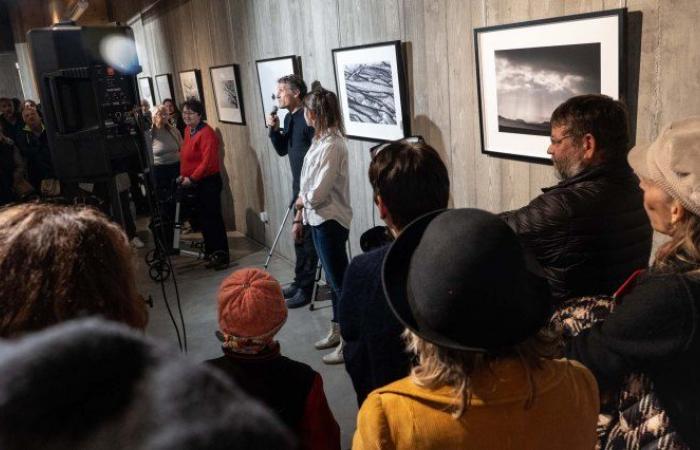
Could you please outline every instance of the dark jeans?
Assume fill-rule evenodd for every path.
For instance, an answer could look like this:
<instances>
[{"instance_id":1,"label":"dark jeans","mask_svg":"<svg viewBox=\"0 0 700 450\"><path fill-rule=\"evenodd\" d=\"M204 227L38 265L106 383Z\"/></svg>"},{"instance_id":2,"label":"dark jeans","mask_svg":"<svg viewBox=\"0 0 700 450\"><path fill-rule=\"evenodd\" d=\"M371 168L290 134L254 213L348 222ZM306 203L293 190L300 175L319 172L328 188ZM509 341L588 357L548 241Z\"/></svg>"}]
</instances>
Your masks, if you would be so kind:
<instances>
[{"instance_id":1,"label":"dark jeans","mask_svg":"<svg viewBox=\"0 0 700 450\"><path fill-rule=\"evenodd\" d=\"M153 174L155 185L155 194L160 213L160 222L161 226L155 231L167 250L171 249L173 242L173 229L175 210L175 200L174 196L175 182L180 172L180 162L171 164L153 166Z\"/></svg>"},{"instance_id":2,"label":"dark jeans","mask_svg":"<svg viewBox=\"0 0 700 450\"><path fill-rule=\"evenodd\" d=\"M307 297L311 296L315 279L315 273L318 262L318 258L314 243L310 226L306 225L303 229L302 239L301 242L295 242L294 246L296 259L294 284L304 292Z\"/></svg>"},{"instance_id":3,"label":"dark jeans","mask_svg":"<svg viewBox=\"0 0 700 450\"><path fill-rule=\"evenodd\" d=\"M326 279L333 292L332 301L333 312L332 321L337 322L338 301L341 297L341 291L344 275L348 265L348 258L346 250L346 243L350 231L334 220L327 220L320 225L311 227L313 240L315 247L324 269L326 275Z\"/></svg>"},{"instance_id":4,"label":"dark jeans","mask_svg":"<svg viewBox=\"0 0 700 450\"><path fill-rule=\"evenodd\" d=\"M222 180L218 173L200 180L195 186L196 208L196 214L200 224L205 246L205 254L210 255L215 252L219 251L225 254L224 260L228 260L229 256L228 242L224 223L222 215L220 194L222 189Z\"/></svg>"}]
</instances>

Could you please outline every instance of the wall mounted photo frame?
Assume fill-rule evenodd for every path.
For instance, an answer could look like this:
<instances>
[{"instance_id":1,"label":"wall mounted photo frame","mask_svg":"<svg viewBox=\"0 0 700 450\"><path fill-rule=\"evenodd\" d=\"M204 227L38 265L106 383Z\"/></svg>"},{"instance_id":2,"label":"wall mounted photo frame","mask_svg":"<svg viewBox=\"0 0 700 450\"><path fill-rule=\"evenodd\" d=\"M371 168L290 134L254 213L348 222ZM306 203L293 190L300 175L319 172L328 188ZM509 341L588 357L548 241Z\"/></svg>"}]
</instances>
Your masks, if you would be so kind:
<instances>
[{"instance_id":1,"label":"wall mounted photo frame","mask_svg":"<svg viewBox=\"0 0 700 450\"><path fill-rule=\"evenodd\" d=\"M256 65L263 112L263 122L267 128L265 119L278 105L276 97L277 80L284 76L292 74L301 75L300 71L299 58L295 55L288 55L288 56L258 60L256 61ZM285 118L288 112L287 109L280 108L277 112L281 127L283 127Z\"/></svg>"},{"instance_id":2,"label":"wall mounted photo frame","mask_svg":"<svg viewBox=\"0 0 700 450\"><path fill-rule=\"evenodd\" d=\"M173 87L172 76L169 72L165 74L160 74L155 76L155 81L156 89L158 96L158 103L162 104L165 99L172 99L174 102L175 96Z\"/></svg>"},{"instance_id":3,"label":"wall mounted photo frame","mask_svg":"<svg viewBox=\"0 0 700 450\"><path fill-rule=\"evenodd\" d=\"M245 125L244 109L240 79L239 65L233 64L211 67L210 72L215 101L218 117L220 122Z\"/></svg>"},{"instance_id":4,"label":"wall mounted photo frame","mask_svg":"<svg viewBox=\"0 0 700 450\"><path fill-rule=\"evenodd\" d=\"M184 102L191 99L199 100L204 105L204 100L202 86L201 73L199 69L188 70L179 72L180 84L182 90ZM206 119L206 110L205 108L202 118Z\"/></svg>"},{"instance_id":5,"label":"wall mounted photo frame","mask_svg":"<svg viewBox=\"0 0 700 450\"><path fill-rule=\"evenodd\" d=\"M389 141L403 138L410 134L410 117L408 110L404 64L400 40L366 45L333 49L332 51L337 90L343 116L347 136L352 138L375 141Z\"/></svg>"},{"instance_id":6,"label":"wall mounted photo frame","mask_svg":"<svg viewBox=\"0 0 700 450\"><path fill-rule=\"evenodd\" d=\"M605 94L617 100L623 96L625 58L624 33L625 8L605 11L474 29L474 33L482 154L539 162L552 162L547 150L550 144L550 116L554 109L570 97L583 94Z\"/></svg>"},{"instance_id":7,"label":"wall mounted photo frame","mask_svg":"<svg viewBox=\"0 0 700 450\"><path fill-rule=\"evenodd\" d=\"M138 80L138 86L140 98L142 100L147 100L152 108L155 104L155 98L154 94L152 78L150 77L139 77Z\"/></svg>"}]
</instances>

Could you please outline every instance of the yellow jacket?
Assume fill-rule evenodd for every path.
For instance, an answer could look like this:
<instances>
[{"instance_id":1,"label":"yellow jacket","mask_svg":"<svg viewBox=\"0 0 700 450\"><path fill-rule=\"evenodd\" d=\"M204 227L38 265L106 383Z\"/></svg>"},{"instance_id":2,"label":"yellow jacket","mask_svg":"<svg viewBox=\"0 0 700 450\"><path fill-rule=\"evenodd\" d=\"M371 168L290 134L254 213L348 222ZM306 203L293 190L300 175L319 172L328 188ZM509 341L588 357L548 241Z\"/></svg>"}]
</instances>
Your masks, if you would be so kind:
<instances>
[{"instance_id":1,"label":"yellow jacket","mask_svg":"<svg viewBox=\"0 0 700 450\"><path fill-rule=\"evenodd\" d=\"M578 362L566 360L542 360L543 368L532 372L536 388L536 395L532 408L524 409L529 390L525 371L521 361L514 359L506 359L491 363L489 367L473 374L473 394L471 404L461 418L455 419L450 415L456 402L451 387L429 390L416 385L407 377L372 392L364 402L359 413L357 428L353 442L353 450L384 449L409 450L486 449L490 450L513 449L592 450L596 443L596 424L599 404L597 383L591 373Z\"/></svg>"}]
</instances>

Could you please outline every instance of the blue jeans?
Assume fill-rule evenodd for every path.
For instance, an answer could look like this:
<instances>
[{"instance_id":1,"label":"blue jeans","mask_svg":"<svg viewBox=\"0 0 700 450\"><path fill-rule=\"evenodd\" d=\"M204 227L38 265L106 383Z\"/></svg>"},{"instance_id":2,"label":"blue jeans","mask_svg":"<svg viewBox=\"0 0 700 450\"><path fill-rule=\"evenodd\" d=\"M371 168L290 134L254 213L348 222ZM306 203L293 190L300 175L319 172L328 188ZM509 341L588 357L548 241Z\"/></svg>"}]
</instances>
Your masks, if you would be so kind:
<instances>
[{"instance_id":1,"label":"blue jeans","mask_svg":"<svg viewBox=\"0 0 700 450\"><path fill-rule=\"evenodd\" d=\"M311 227L313 242L326 275L326 279L332 290L332 321L337 323L337 318L338 302L341 296L341 291L344 275L348 265L348 257L346 251L346 242L350 231L334 220L327 220L320 225Z\"/></svg>"}]
</instances>

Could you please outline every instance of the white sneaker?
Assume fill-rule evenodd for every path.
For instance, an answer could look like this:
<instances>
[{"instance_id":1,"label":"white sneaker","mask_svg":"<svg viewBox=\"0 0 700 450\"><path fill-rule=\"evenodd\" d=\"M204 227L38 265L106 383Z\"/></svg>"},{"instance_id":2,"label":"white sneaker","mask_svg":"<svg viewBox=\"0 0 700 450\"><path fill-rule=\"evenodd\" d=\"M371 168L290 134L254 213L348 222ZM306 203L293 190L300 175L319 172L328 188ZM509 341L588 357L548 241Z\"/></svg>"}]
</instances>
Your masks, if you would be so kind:
<instances>
[{"instance_id":1,"label":"white sneaker","mask_svg":"<svg viewBox=\"0 0 700 450\"><path fill-rule=\"evenodd\" d=\"M140 249L145 247L145 245L143 241L137 236L135 236L130 242L131 246L137 249Z\"/></svg>"},{"instance_id":2,"label":"white sneaker","mask_svg":"<svg viewBox=\"0 0 700 450\"><path fill-rule=\"evenodd\" d=\"M344 363L344 359L343 350L344 345L341 339L339 344L334 351L322 357L323 363L331 365L334 364L340 364Z\"/></svg>"},{"instance_id":3,"label":"white sneaker","mask_svg":"<svg viewBox=\"0 0 700 450\"><path fill-rule=\"evenodd\" d=\"M330 328L327 336L316 342L314 345L316 349L321 350L331 348L337 346L340 342L340 331L339 326L337 322L331 322Z\"/></svg>"}]
</instances>

